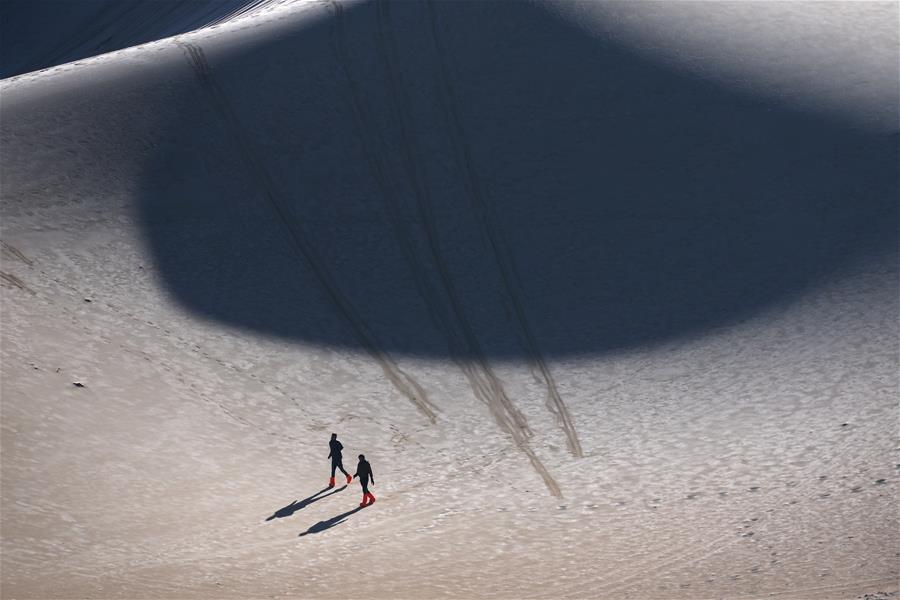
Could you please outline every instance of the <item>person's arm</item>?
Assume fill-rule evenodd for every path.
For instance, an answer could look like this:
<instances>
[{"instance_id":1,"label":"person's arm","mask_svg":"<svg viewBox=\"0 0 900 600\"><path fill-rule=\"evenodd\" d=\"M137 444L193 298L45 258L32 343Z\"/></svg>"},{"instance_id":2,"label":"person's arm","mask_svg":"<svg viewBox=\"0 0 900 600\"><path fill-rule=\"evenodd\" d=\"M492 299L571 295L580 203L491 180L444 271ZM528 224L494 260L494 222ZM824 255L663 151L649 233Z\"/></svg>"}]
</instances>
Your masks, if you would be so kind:
<instances>
[{"instance_id":1,"label":"person's arm","mask_svg":"<svg viewBox=\"0 0 900 600\"><path fill-rule=\"evenodd\" d=\"M372 485L376 484L375 483L374 478L374 474L372 469L370 465L369 469L369 473Z\"/></svg>"},{"instance_id":2,"label":"person's arm","mask_svg":"<svg viewBox=\"0 0 900 600\"><path fill-rule=\"evenodd\" d=\"M330 450L329 454L327 458L331 458L332 456L333 450L330 449ZM330 447L331 449L331 446Z\"/></svg>"}]
</instances>

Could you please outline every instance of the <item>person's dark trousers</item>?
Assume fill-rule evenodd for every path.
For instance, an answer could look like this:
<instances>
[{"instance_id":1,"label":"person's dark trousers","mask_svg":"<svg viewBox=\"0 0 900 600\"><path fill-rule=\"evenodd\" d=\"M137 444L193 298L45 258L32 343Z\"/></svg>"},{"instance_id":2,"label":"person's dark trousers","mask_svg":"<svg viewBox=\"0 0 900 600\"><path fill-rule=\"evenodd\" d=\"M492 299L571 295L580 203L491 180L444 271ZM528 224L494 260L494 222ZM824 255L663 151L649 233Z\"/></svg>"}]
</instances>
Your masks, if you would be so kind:
<instances>
[{"instance_id":1,"label":"person's dark trousers","mask_svg":"<svg viewBox=\"0 0 900 600\"><path fill-rule=\"evenodd\" d=\"M349 473L346 471L342 465L342 461L338 460L337 461L333 460L331 467L331 477L334 478L338 468L344 475L349 477Z\"/></svg>"},{"instance_id":2,"label":"person's dark trousers","mask_svg":"<svg viewBox=\"0 0 900 600\"><path fill-rule=\"evenodd\" d=\"M335 475L337 468L345 475L348 485L352 480L352 476L343 468L341 459L334 460L333 458L331 468L331 476L329 482L329 487L334 487L335 483Z\"/></svg>"},{"instance_id":3,"label":"person's dark trousers","mask_svg":"<svg viewBox=\"0 0 900 600\"><path fill-rule=\"evenodd\" d=\"M368 490L368 479L361 479L360 482L362 487L363 493L363 498L360 507L367 506L375 502L375 498L373 494Z\"/></svg>"}]
</instances>

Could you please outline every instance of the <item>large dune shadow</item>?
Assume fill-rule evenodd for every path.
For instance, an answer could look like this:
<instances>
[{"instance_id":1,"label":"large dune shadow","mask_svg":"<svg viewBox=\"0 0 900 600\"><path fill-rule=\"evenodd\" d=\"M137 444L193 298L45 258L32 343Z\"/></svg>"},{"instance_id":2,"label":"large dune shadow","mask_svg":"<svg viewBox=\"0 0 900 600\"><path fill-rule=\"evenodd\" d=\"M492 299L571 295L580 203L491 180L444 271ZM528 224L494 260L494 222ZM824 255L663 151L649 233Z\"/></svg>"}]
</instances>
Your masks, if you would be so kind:
<instances>
[{"instance_id":1,"label":"large dune shadow","mask_svg":"<svg viewBox=\"0 0 900 600\"><path fill-rule=\"evenodd\" d=\"M147 170L141 207L143 226L168 290L183 304L208 319L312 344L356 348L361 327L386 351L432 357L481 353L497 358L525 356L533 345L549 356L596 353L702 333L790 300L852 262L882 256L897 243L897 137L873 134L671 70L601 37L594 37L527 3L406 3L367 4L228 53L194 44L184 50L198 77L179 98L181 121L168 128L176 133Z\"/></svg>"}]
</instances>

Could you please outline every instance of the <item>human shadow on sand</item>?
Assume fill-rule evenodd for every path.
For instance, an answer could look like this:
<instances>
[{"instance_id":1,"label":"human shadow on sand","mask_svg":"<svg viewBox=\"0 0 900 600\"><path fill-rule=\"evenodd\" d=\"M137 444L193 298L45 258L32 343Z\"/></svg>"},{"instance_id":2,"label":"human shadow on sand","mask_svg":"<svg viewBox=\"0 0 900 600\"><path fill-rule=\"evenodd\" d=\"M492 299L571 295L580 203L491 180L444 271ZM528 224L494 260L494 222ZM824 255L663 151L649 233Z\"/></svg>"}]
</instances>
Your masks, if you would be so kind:
<instances>
[{"instance_id":1,"label":"human shadow on sand","mask_svg":"<svg viewBox=\"0 0 900 600\"><path fill-rule=\"evenodd\" d=\"M362 510L364 507L360 506L351 510L324 521L320 521L310 527L304 532L300 533L297 537L302 537L309 534L318 533L333 527L342 523L346 520L346 518Z\"/></svg>"},{"instance_id":2,"label":"human shadow on sand","mask_svg":"<svg viewBox=\"0 0 900 600\"><path fill-rule=\"evenodd\" d=\"M323 495L322 494L331 488L326 487L305 499L296 501L278 510L266 519L267 522L277 518L285 518L291 516L295 512L304 508L317 501L342 491L347 488L347 484L343 486Z\"/></svg>"}]
</instances>

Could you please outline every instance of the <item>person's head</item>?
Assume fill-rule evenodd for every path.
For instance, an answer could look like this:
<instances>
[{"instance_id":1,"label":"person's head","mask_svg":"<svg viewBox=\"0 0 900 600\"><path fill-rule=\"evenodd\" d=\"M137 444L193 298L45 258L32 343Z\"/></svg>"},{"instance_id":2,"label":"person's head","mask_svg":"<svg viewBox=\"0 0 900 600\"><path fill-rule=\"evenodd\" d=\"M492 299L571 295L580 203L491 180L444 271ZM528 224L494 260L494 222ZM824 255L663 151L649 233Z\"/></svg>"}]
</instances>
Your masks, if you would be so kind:
<instances>
[{"instance_id":1,"label":"person's head","mask_svg":"<svg viewBox=\"0 0 900 600\"><path fill-rule=\"evenodd\" d=\"M337 434L336 433L332 433L331 435L331 439L334 440L337 438Z\"/></svg>"},{"instance_id":2,"label":"person's head","mask_svg":"<svg viewBox=\"0 0 900 600\"><path fill-rule=\"evenodd\" d=\"M365 461L365 456L362 454L361 453L358 457L360 462Z\"/></svg>"}]
</instances>

